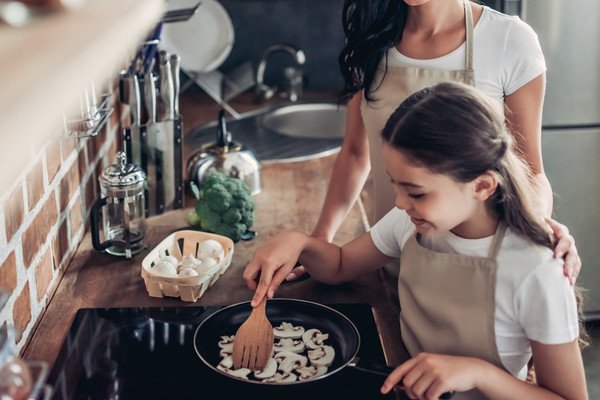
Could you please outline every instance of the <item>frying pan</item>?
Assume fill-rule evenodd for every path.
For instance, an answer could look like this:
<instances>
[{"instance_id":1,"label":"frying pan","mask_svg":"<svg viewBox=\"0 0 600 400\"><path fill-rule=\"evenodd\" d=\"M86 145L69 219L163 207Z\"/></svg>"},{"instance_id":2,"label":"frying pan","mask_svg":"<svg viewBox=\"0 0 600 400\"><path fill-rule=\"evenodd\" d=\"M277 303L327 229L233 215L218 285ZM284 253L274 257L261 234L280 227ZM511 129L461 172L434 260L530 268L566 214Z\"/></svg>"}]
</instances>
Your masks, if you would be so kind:
<instances>
[{"instance_id":1,"label":"frying pan","mask_svg":"<svg viewBox=\"0 0 600 400\"><path fill-rule=\"evenodd\" d=\"M229 378L253 385L277 386L284 385L305 385L332 376L348 366L363 371L380 375L387 376L394 368L371 360L360 360L357 356L361 342L359 331L353 323L343 314L327 306L309 301L292 299L272 299L267 302L266 311L269 320L273 326L279 326L283 321L302 326L306 329L316 328L330 335L326 342L335 349L335 358L327 373L309 380L286 383L267 383L235 377L215 368L221 360L218 343L223 335L233 335L239 327L248 317L251 311L250 302L244 302L224 307L205 319L197 328L194 337L194 347L197 354L204 364L216 372ZM445 393L439 398L448 399L452 398L452 393Z\"/></svg>"}]
</instances>

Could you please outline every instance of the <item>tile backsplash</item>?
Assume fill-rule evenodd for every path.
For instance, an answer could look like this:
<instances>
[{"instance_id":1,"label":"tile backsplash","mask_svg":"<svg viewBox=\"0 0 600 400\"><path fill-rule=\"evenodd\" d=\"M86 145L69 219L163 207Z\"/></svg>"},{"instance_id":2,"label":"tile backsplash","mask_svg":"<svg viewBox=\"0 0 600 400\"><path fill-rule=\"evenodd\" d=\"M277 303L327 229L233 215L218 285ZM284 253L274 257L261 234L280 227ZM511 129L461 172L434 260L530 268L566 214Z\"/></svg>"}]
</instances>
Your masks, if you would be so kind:
<instances>
[{"instance_id":1,"label":"tile backsplash","mask_svg":"<svg viewBox=\"0 0 600 400\"><path fill-rule=\"evenodd\" d=\"M89 223L89 211L99 192L97 177L104 167L115 162L117 147L118 112L114 112L109 121L97 136L83 139L51 139L32 148L30 153L22 155L29 158L29 162L4 193L0 193L0 287L6 288L11 294L7 303L0 313L0 324L6 323L14 325L16 333L16 349L21 350L29 338L80 242Z\"/></svg>"}]
</instances>

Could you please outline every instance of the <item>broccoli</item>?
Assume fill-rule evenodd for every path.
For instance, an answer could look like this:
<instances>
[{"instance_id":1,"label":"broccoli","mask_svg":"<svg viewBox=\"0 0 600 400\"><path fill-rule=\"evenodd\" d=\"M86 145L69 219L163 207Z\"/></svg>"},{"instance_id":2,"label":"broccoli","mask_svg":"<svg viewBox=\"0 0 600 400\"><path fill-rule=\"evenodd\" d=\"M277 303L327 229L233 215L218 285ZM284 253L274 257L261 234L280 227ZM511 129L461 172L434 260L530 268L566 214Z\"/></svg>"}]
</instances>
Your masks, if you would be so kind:
<instances>
[{"instance_id":1,"label":"broccoli","mask_svg":"<svg viewBox=\"0 0 600 400\"><path fill-rule=\"evenodd\" d=\"M239 241L244 233L253 225L255 216L255 204L249 188L239 179L228 176L220 172L213 172L204 182L200 190L200 196L196 204L195 212L191 212L187 219L189 224L198 227L203 230L229 237L235 242Z\"/></svg>"}]
</instances>

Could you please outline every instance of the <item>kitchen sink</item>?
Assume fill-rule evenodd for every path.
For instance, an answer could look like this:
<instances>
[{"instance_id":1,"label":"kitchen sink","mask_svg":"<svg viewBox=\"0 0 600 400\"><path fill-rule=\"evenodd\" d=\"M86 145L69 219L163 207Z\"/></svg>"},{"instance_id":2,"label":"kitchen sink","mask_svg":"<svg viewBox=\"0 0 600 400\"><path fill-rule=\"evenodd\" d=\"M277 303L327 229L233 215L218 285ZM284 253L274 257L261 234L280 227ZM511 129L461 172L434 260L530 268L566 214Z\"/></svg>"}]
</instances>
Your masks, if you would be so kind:
<instances>
[{"instance_id":1,"label":"kitchen sink","mask_svg":"<svg viewBox=\"0 0 600 400\"><path fill-rule=\"evenodd\" d=\"M231 118L227 120L227 128L231 135L234 142L240 143L250 148L254 153L259 161L280 162L280 163L302 161L326 156L336 153L340 149L344 133L346 110L346 106L334 102L320 101L316 102L285 103L258 109L243 114L237 119ZM199 149L205 144L215 141L218 122L214 121L192 130L185 138L187 146Z\"/></svg>"},{"instance_id":2,"label":"kitchen sink","mask_svg":"<svg viewBox=\"0 0 600 400\"><path fill-rule=\"evenodd\" d=\"M346 107L331 103L308 103L304 104L298 104L288 105L274 109L264 114L262 121L264 127L276 133L292 137L313 139L316 138L342 138L344 134L346 111Z\"/></svg>"}]
</instances>

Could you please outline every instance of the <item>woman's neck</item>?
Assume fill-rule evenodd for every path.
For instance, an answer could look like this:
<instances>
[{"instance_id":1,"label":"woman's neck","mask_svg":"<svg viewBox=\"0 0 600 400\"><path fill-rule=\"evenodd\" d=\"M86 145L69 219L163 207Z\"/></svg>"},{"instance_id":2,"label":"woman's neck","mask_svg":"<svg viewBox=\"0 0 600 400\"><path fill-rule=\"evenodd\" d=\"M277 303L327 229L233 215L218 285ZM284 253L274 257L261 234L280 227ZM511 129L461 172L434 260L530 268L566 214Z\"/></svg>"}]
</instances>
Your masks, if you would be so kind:
<instances>
[{"instance_id":1,"label":"woman's neck","mask_svg":"<svg viewBox=\"0 0 600 400\"><path fill-rule=\"evenodd\" d=\"M431 37L437 34L454 29L457 25L461 28L464 24L464 9L462 4L462 0L432 0L427 3L419 6L409 6L406 24L404 30L407 32L417 33L424 36Z\"/></svg>"}]
</instances>

